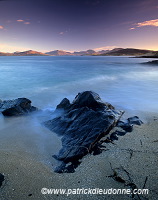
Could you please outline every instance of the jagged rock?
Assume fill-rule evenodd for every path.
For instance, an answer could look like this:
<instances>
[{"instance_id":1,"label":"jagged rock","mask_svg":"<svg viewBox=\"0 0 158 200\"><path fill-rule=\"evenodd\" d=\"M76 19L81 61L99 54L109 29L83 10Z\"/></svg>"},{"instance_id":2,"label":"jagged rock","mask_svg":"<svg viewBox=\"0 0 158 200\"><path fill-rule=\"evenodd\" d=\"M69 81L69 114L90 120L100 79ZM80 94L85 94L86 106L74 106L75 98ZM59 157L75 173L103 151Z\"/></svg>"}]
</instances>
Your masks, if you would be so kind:
<instances>
[{"instance_id":1,"label":"jagged rock","mask_svg":"<svg viewBox=\"0 0 158 200\"><path fill-rule=\"evenodd\" d=\"M0 188L2 185L3 180L4 182L4 175L0 173Z\"/></svg>"},{"instance_id":2,"label":"jagged rock","mask_svg":"<svg viewBox=\"0 0 158 200\"><path fill-rule=\"evenodd\" d=\"M12 100L8 100L0 102L0 112L5 116L17 116L26 114L30 112L36 111L37 109L36 107L32 106L31 105L31 101L29 99L25 98L17 98L19 99Z\"/></svg>"},{"instance_id":3,"label":"jagged rock","mask_svg":"<svg viewBox=\"0 0 158 200\"><path fill-rule=\"evenodd\" d=\"M131 124L136 125L140 125L144 123L138 118L140 117L135 116L133 117L131 117L127 119L129 123L129 124L133 125Z\"/></svg>"},{"instance_id":4,"label":"jagged rock","mask_svg":"<svg viewBox=\"0 0 158 200\"><path fill-rule=\"evenodd\" d=\"M98 108L102 108L106 107L110 109L114 109L114 108L111 104L103 102L98 94L90 91L84 91L86 92L78 93L78 94L75 98L72 104L71 110L72 109L84 107L87 107L92 109L94 110Z\"/></svg>"},{"instance_id":5,"label":"jagged rock","mask_svg":"<svg viewBox=\"0 0 158 200\"><path fill-rule=\"evenodd\" d=\"M70 104L71 105L69 100L66 98L64 98L58 106L57 104L57 109L66 109L70 108Z\"/></svg>"},{"instance_id":6,"label":"jagged rock","mask_svg":"<svg viewBox=\"0 0 158 200\"><path fill-rule=\"evenodd\" d=\"M102 101L98 94L90 91L84 91L86 92L79 93L76 97L72 104L69 104L69 100L65 99L57 106L57 110L61 107L65 109L64 113L60 116L48 121L44 122L44 125L54 132L62 137L62 147L57 155L53 156L57 159L66 162L72 161L81 158L86 154L90 152L96 143L98 141L105 135L109 133L110 131L116 124L124 112L115 110L115 109L111 104L102 102Z\"/></svg>"}]
</instances>

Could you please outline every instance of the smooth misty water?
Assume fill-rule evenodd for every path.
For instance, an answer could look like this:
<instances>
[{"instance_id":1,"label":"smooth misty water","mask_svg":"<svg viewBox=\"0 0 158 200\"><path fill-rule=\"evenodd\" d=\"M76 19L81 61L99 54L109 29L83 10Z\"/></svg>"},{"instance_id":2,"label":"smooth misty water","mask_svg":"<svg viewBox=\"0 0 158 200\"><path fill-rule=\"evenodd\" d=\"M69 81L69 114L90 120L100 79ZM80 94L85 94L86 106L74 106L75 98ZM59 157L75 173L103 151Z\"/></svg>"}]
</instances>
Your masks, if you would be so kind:
<instances>
[{"instance_id":1,"label":"smooth misty water","mask_svg":"<svg viewBox=\"0 0 158 200\"><path fill-rule=\"evenodd\" d=\"M0 57L0 99L10 99L20 97L26 97L32 100L33 104L41 108L53 108L65 97L73 99L77 93L86 90L92 90L100 94L103 100L107 101L113 104L114 106L129 110L152 111L158 111L158 67L139 64L152 59L144 59L121 57L85 57Z\"/></svg>"},{"instance_id":2,"label":"smooth misty water","mask_svg":"<svg viewBox=\"0 0 158 200\"><path fill-rule=\"evenodd\" d=\"M57 153L61 146L61 141L56 135L41 125L41 122L52 117L50 110L54 109L59 102L65 97L73 100L77 93L87 90L92 90L98 93L104 101L108 102L115 106L116 108L126 110L132 116L142 111L149 112L158 112L158 67L154 66L140 64L151 59L144 59L121 57L86 57L0 57L0 99L12 99L20 97L24 97L29 98L34 106L45 110L44 114L33 114L28 116L7 118L0 116L0 142L1 140L0 150L3 150L22 155L28 154L32 157L45 163L55 162L52 159L52 154Z\"/></svg>"}]
</instances>

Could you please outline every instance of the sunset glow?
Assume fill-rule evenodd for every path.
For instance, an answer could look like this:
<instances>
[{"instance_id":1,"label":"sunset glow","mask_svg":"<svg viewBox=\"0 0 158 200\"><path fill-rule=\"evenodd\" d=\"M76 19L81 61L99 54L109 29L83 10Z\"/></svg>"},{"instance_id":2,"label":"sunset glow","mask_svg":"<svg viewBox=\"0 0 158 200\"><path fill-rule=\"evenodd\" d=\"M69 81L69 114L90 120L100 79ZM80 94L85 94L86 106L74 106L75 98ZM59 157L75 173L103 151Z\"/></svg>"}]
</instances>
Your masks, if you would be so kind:
<instances>
[{"instance_id":1,"label":"sunset glow","mask_svg":"<svg viewBox=\"0 0 158 200\"><path fill-rule=\"evenodd\" d=\"M158 50L158 42L157 38L158 32L158 0L139 0L141 1L133 0L134 1L126 0L84 0L78 1L70 0L66 1L62 0L46 0L16 1L12 1L0 1L0 45L1 43L0 49L1 53L5 51L10 52L17 51L21 49L31 49L41 51L46 51L58 49L66 49L70 51L75 51L91 49L105 50L117 47L126 48L136 48Z\"/></svg>"}]
</instances>

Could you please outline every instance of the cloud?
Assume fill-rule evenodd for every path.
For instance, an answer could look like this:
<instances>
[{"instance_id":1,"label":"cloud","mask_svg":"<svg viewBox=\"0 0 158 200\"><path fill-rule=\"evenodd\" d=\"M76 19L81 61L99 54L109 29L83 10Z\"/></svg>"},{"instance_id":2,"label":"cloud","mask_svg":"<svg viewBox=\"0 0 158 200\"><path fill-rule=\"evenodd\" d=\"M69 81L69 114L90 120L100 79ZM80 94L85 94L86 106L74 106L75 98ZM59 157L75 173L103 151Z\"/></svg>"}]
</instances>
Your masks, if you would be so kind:
<instances>
[{"instance_id":1,"label":"cloud","mask_svg":"<svg viewBox=\"0 0 158 200\"><path fill-rule=\"evenodd\" d=\"M134 30L136 28L132 27L134 28L130 28L129 30Z\"/></svg>"},{"instance_id":2,"label":"cloud","mask_svg":"<svg viewBox=\"0 0 158 200\"><path fill-rule=\"evenodd\" d=\"M27 25L31 23L29 22L24 22L24 24L26 24Z\"/></svg>"},{"instance_id":3,"label":"cloud","mask_svg":"<svg viewBox=\"0 0 158 200\"><path fill-rule=\"evenodd\" d=\"M62 35L65 33L63 32L58 33L61 35Z\"/></svg>"},{"instance_id":4,"label":"cloud","mask_svg":"<svg viewBox=\"0 0 158 200\"><path fill-rule=\"evenodd\" d=\"M20 19L16 20L18 22L22 22L24 24L29 25L30 23L30 22Z\"/></svg>"},{"instance_id":5,"label":"cloud","mask_svg":"<svg viewBox=\"0 0 158 200\"><path fill-rule=\"evenodd\" d=\"M17 22L24 22L24 20L20 19L18 19Z\"/></svg>"},{"instance_id":6,"label":"cloud","mask_svg":"<svg viewBox=\"0 0 158 200\"><path fill-rule=\"evenodd\" d=\"M117 48L117 46L103 46L105 47L101 47L93 49L95 51L107 50L111 50L112 49Z\"/></svg>"},{"instance_id":7,"label":"cloud","mask_svg":"<svg viewBox=\"0 0 158 200\"><path fill-rule=\"evenodd\" d=\"M153 26L158 27L158 19L154 19L156 20L151 20L138 23L137 22L137 27L149 26Z\"/></svg>"},{"instance_id":8,"label":"cloud","mask_svg":"<svg viewBox=\"0 0 158 200\"><path fill-rule=\"evenodd\" d=\"M0 30L4 29L4 27L0 25Z\"/></svg>"},{"instance_id":9,"label":"cloud","mask_svg":"<svg viewBox=\"0 0 158 200\"><path fill-rule=\"evenodd\" d=\"M142 22L141 22L134 24L136 26L129 29L130 30L131 30L141 27L147 26L158 27L158 19L153 19L155 20L150 20Z\"/></svg>"}]
</instances>

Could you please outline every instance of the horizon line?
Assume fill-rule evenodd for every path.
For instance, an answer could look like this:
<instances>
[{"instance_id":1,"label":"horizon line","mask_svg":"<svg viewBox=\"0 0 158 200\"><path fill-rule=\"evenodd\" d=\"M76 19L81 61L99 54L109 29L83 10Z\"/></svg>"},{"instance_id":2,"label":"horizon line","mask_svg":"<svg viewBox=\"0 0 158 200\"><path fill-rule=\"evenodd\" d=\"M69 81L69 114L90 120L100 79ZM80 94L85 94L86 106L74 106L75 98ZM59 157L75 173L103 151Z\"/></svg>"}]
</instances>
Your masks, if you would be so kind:
<instances>
[{"instance_id":1,"label":"horizon line","mask_svg":"<svg viewBox=\"0 0 158 200\"><path fill-rule=\"evenodd\" d=\"M83 50L73 50L75 51L67 50L59 49L43 51L31 49L29 49L21 51L14 51L8 52L0 51L0 53L14 53L18 52L16 53L21 52L34 51L39 52L44 54L49 52L56 51L61 51L70 53L79 52L92 50L96 52L104 51L108 51L116 49L134 49L145 50L154 51L158 51L158 50L151 49L137 48L129 47L127 48L118 47L114 48L96 50L94 49L100 49L98 48Z\"/></svg>"}]
</instances>

